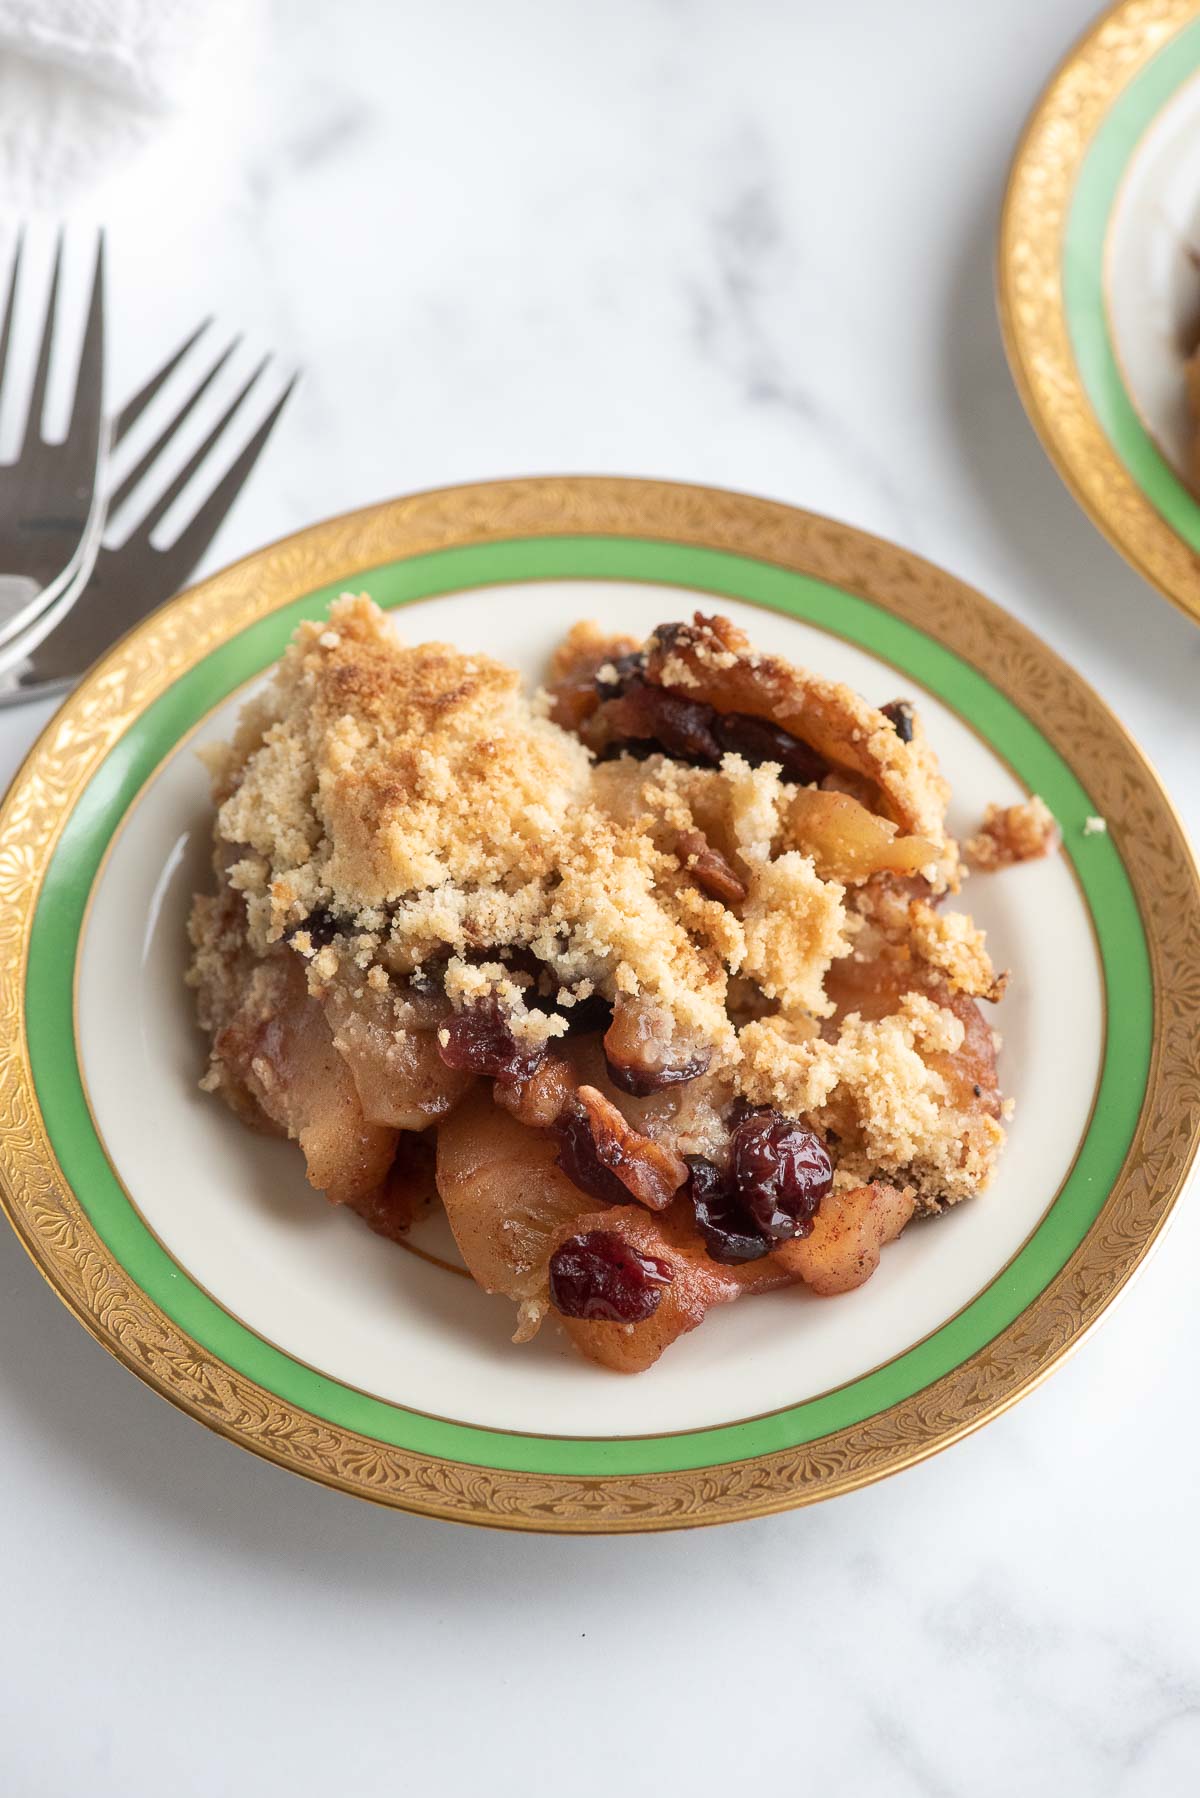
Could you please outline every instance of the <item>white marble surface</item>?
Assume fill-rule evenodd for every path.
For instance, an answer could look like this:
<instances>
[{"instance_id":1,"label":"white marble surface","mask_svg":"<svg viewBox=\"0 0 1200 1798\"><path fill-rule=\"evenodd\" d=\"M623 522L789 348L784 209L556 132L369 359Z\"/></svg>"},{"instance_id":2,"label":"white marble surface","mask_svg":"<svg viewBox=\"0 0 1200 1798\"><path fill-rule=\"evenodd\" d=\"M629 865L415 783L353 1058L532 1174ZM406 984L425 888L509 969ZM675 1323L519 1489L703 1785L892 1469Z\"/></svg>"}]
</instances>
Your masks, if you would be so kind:
<instances>
[{"instance_id":1,"label":"white marble surface","mask_svg":"<svg viewBox=\"0 0 1200 1798\"><path fill-rule=\"evenodd\" d=\"M1147 591L1076 512L1028 429L1005 371L990 292L993 231L1005 164L1023 115L1049 66L1088 19L1088 0L915 0L907 7L623 0L608 7L278 3L199 115L171 125L76 208L110 223L114 370L123 388L207 309L307 371L284 427L209 557L210 567L321 515L418 485L569 468L721 482L827 511L909 544L982 586L1081 667L1155 758L1193 832L1200 820L1196 759L1200 633ZM0 1524L6 1548L0 1640L0 1787L15 1798L408 1791L522 1793L543 1782L581 1795L645 1789L656 1770L686 1791L831 1789L911 1795L1172 1794L1195 1790L1200 1758L1200 1580L1189 1533L1200 1485L1195 1390L1200 1212L1187 1204L1145 1275L1091 1343L1015 1411L928 1465L827 1507L716 1532L596 1542L507 1537L391 1515L310 1486L236 1451L161 1403L91 1343L0 1233ZM10 770L49 708L0 718L0 761Z\"/></svg>"}]
</instances>

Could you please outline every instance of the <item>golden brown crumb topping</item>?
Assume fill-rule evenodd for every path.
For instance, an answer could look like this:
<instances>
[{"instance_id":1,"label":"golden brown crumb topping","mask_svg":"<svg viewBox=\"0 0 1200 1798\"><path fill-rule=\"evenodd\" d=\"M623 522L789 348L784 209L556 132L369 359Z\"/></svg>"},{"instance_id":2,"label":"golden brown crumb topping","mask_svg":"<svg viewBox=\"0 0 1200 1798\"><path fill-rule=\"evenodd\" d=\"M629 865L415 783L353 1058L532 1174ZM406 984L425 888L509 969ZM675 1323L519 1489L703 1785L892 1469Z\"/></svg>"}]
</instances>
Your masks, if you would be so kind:
<instances>
[{"instance_id":1,"label":"golden brown crumb topping","mask_svg":"<svg viewBox=\"0 0 1200 1798\"><path fill-rule=\"evenodd\" d=\"M690 1154L720 1160L746 1107L769 1107L829 1141L839 1193L864 1192L863 1218L892 1193L898 1215L954 1202L986 1182L1002 1142L993 1041L973 1002L1002 991L981 934L964 914L936 905L956 884L957 848L945 829L946 784L911 703L878 710L847 688L759 653L722 617L662 628L644 645L578 624L555 656L549 692L528 699L512 668L438 643L407 646L369 600L345 596L323 622L302 625L269 687L245 709L231 745L209 756L217 803L217 897L196 900L191 980L214 1045L207 1083L248 1119L321 1145L352 1141L360 1172L337 1189L377 1219L403 1214L365 1182L404 1132L443 1128L487 1064L505 1112L501 1136L581 1118L594 1168L579 1175L591 1209L599 1191L677 1203ZM1037 821L1030 804L984 824L988 843L1025 841ZM538 1137L535 1184L568 1216L558 1168ZM341 1132L318 1132L321 1092L338 1090ZM545 1309L537 1282L513 1296ZM607 1021L570 1034L599 1005Z\"/></svg>"},{"instance_id":2,"label":"golden brown crumb topping","mask_svg":"<svg viewBox=\"0 0 1200 1798\"><path fill-rule=\"evenodd\" d=\"M964 852L971 865L982 871L992 871L1016 863L1045 857L1058 848L1061 836L1056 820L1042 799L1034 794L1029 800L1006 807L989 804L979 831L964 844Z\"/></svg>"},{"instance_id":3,"label":"golden brown crumb topping","mask_svg":"<svg viewBox=\"0 0 1200 1798\"><path fill-rule=\"evenodd\" d=\"M496 946L531 949L566 989L650 995L668 1007L682 1028L702 1031L726 1061L737 1060L725 1004L728 976L744 972L781 1004L821 1010L823 971L847 946L842 886L818 877L811 858L791 849L773 855L787 784L731 755L718 770L679 770L662 757L593 769L583 744L530 706L513 671L442 645L403 646L382 614L363 598L336 604L327 625L303 625L268 692L254 704L215 772L222 799L217 823L230 885L245 897L251 943L261 954L290 931L300 949L310 943L315 975L328 982L348 955L364 970L377 961L401 976L438 957L452 956L447 991L463 1001L491 982L531 1036L563 1033L563 1020L531 1003L502 966L467 959ZM695 830L699 815L717 818L746 896L739 915L697 888L677 837ZM304 925L312 915L337 920L336 941L318 944Z\"/></svg>"}]
</instances>

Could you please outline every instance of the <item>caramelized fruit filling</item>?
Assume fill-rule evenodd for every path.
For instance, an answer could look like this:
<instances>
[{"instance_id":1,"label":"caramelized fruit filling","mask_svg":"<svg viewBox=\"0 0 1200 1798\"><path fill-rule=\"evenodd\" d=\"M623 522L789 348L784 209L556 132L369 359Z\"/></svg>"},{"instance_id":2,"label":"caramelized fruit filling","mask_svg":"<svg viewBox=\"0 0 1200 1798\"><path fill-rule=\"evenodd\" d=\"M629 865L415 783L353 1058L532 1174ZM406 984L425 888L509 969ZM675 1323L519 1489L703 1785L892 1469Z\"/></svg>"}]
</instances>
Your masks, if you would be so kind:
<instances>
[{"instance_id":1,"label":"caramelized fruit filling","mask_svg":"<svg viewBox=\"0 0 1200 1798\"><path fill-rule=\"evenodd\" d=\"M829 771L824 759L799 738L764 718L741 712L722 712L712 704L694 700L647 676L645 656L624 656L596 678L598 704L581 735L605 757L625 751L643 755L653 749L694 764L716 766L727 752L738 755L754 768L768 762L778 764L785 779L803 783L818 780ZM664 626L657 632L658 638L681 627Z\"/></svg>"},{"instance_id":2,"label":"caramelized fruit filling","mask_svg":"<svg viewBox=\"0 0 1200 1798\"><path fill-rule=\"evenodd\" d=\"M707 1070L711 1060L710 1049L696 1041L682 1040L669 1014L647 1001L620 998L614 1006L611 1023L603 1038L605 1062L610 1080L622 1091L641 1098L664 1088L690 1081Z\"/></svg>"},{"instance_id":3,"label":"caramelized fruit filling","mask_svg":"<svg viewBox=\"0 0 1200 1798\"><path fill-rule=\"evenodd\" d=\"M526 1079L534 1073L545 1053L544 1044L522 1044L516 1037L501 1007L494 999L488 998L473 1004L448 1019L438 1031L439 1054L446 1066L452 1069L502 1079Z\"/></svg>"},{"instance_id":4,"label":"caramelized fruit filling","mask_svg":"<svg viewBox=\"0 0 1200 1798\"><path fill-rule=\"evenodd\" d=\"M639 1252L614 1231L598 1229L572 1236L556 1250L549 1261L549 1291L552 1304L564 1317L632 1324L646 1321L659 1306L663 1287L671 1283L675 1275L668 1260Z\"/></svg>"},{"instance_id":5,"label":"caramelized fruit filling","mask_svg":"<svg viewBox=\"0 0 1200 1798\"><path fill-rule=\"evenodd\" d=\"M996 1038L975 1001L1002 993L981 932L957 909L958 851L944 824L948 790L911 700L874 707L846 687L759 652L720 616L660 626L644 644L577 625L554 656L548 693L533 704L501 663L432 643L406 649L369 601L346 599L296 635L271 688L247 707L232 744L210 756L216 805L215 892L194 902L190 980L211 1051L204 1083L248 1124L296 1138L312 1184L396 1241L439 1202L474 1280L517 1305L516 1340L529 1339L551 1309L579 1351L615 1371L641 1371L716 1305L796 1284L827 1296L862 1284L915 1211L936 1212L987 1185L1004 1139ZM989 815L978 859L998 862L1052 843L1053 820L1033 803Z\"/></svg>"}]
</instances>

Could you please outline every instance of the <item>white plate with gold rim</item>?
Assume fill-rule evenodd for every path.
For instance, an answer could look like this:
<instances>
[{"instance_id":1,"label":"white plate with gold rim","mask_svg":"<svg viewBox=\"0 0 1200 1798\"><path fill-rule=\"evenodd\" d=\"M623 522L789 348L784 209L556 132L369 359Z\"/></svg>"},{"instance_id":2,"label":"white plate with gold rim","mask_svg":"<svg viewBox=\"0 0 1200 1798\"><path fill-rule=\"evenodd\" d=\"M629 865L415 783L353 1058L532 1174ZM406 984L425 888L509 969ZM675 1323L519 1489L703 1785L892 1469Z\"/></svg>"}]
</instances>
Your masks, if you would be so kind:
<instances>
[{"instance_id":1,"label":"white plate with gold rim","mask_svg":"<svg viewBox=\"0 0 1200 1798\"><path fill-rule=\"evenodd\" d=\"M234 1441L351 1492L435 1514L517 1527L612 1530L714 1521L786 1507L861 1484L938 1448L1010 1403L1070 1349L1140 1262L1177 1196L1196 1143L1186 1096L1199 991L1163 978L1200 938L1197 876L1171 810L1146 765L1093 693L1021 627L941 571L845 527L743 496L654 483L569 479L506 483L414 497L321 525L241 563L164 608L110 653L52 722L11 789L0 822L4 1130L0 1159L6 1209L32 1256L82 1321L144 1379ZM846 680L874 698L915 697L954 788L951 827L965 833L989 802L1041 791L1064 826L1063 855L972 882L968 900L1014 980L1000 1008L1002 1084L1018 1106L997 1181L970 1205L906 1233L865 1288L830 1302L793 1289L717 1311L646 1375L624 1380L579 1360L552 1331L514 1348L510 1309L459 1275L445 1224L420 1227L407 1254L313 1196L291 1145L253 1137L195 1087L204 1051L182 983L189 896L206 882L211 807L195 747L222 735L301 617L318 615L345 586L402 610L401 631L497 653L535 678L555 640L580 615L639 632L714 600L767 647Z\"/></svg>"},{"instance_id":2,"label":"white plate with gold rim","mask_svg":"<svg viewBox=\"0 0 1200 1798\"><path fill-rule=\"evenodd\" d=\"M1131 563L1183 611L1200 621L1200 462L1196 421L1187 402L1185 362L1200 343L1200 0L1124 0L1104 14L1064 59L1035 106L1013 160L1001 227L998 269L1000 314L1013 373L1027 410L1059 472L1090 517Z\"/></svg>"}]
</instances>

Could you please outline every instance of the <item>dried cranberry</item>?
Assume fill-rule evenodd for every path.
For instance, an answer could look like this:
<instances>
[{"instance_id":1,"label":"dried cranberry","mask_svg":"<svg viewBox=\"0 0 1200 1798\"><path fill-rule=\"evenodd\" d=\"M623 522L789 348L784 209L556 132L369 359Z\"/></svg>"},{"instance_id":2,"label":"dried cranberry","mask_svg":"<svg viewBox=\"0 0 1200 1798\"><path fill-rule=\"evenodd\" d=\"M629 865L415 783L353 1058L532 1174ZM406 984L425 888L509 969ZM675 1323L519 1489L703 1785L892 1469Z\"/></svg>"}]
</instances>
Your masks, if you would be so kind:
<instances>
[{"instance_id":1,"label":"dried cranberry","mask_svg":"<svg viewBox=\"0 0 1200 1798\"><path fill-rule=\"evenodd\" d=\"M340 919L326 908L319 907L313 909L304 919L288 927L284 934L289 944L299 934L307 933L314 954L329 945L351 920Z\"/></svg>"},{"instance_id":2,"label":"dried cranberry","mask_svg":"<svg viewBox=\"0 0 1200 1798\"><path fill-rule=\"evenodd\" d=\"M822 1141L795 1121L772 1111L760 1111L746 1116L735 1128L731 1144L731 1174L735 1191L757 1225L770 1237L781 1240L809 1235L819 1203L832 1186L833 1168Z\"/></svg>"},{"instance_id":3,"label":"dried cranberry","mask_svg":"<svg viewBox=\"0 0 1200 1798\"><path fill-rule=\"evenodd\" d=\"M675 1274L669 1262L636 1250L614 1231L594 1230L571 1237L556 1250L549 1262L550 1299L562 1316L631 1324L647 1320L658 1308L664 1287L672 1282Z\"/></svg>"},{"instance_id":4,"label":"dried cranberry","mask_svg":"<svg viewBox=\"0 0 1200 1798\"><path fill-rule=\"evenodd\" d=\"M657 625L652 633L652 640L660 654L669 654L676 646L682 637L687 643L693 641L695 636L695 627L685 622L677 621Z\"/></svg>"},{"instance_id":5,"label":"dried cranberry","mask_svg":"<svg viewBox=\"0 0 1200 1798\"><path fill-rule=\"evenodd\" d=\"M685 699L663 687L652 684L639 674L627 682L620 700L614 703L615 720L620 736L653 739L667 755L699 764L716 765L721 760L721 749L713 733L714 710L706 704Z\"/></svg>"},{"instance_id":6,"label":"dried cranberry","mask_svg":"<svg viewBox=\"0 0 1200 1798\"><path fill-rule=\"evenodd\" d=\"M555 1126L559 1139L557 1165L580 1190L604 1203L627 1204L631 1195L621 1180L600 1160L590 1122L582 1107L577 1104L564 1111Z\"/></svg>"},{"instance_id":7,"label":"dried cranberry","mask_svg":"<svg viewBox=\"0 0 1200 1798\"><path fill-rule=\"evenodd\" d=\"M630 652L605 665L606 670L611 669L612 673L596 674L595 691L602 700L617 697L624 693L629 682L635 677L644 674L646 658L643 652Z\"/></svg>"},{"instance_id":8,"label":"dried cranberry","mask_svg":"<svg viewBox=\"0 0 1200 1798\"><path fill-rule=\"evenodd\" d=\"M881 707L882 715L888 719L902 742L907 743L912 742L914 731L914 713L911 701L899 700Z\"/></svg>"},{"instance_id":9,"label":"dried cranberry","mask_svg":"<svg viewBox=\"0 0 1200 1798\"><path fill-rule=\"evenodd\" d=\"M718 716L715 723L715 733L723 750L738 754L755 767L769 761L781 764L783 778L800 784L808 784L823 778L828 771L828 763L808 745L787 731L758 716L736 712Z\"/></svg>"},{"instance_id":10,"label":"dried cranberry","mask_svg":"<svg viewBox=\"0 0 1200 1798\"><path fill-rule=\"evenodd\" d=\"M493 998L471 1005L448 1020L438 1033L439 1055L448 1067L498 1078L527 1078L540 1063L545 1053L544 1045L527 1045L517 1040L501 1007Z\"/></svg>"},{"instance_id":11,"label":"dried cranberry","mask_svg":"<svg viewBox=\"0 0 1200 1798\"><path fill-rule=\"evenodd\" d=\"M692 1203L696 1222L711 1258L723 1264L734 1265L748 1262L766 1256L772 1246L769 1238L759 1228L716 1165L704 1157L688 1156L687 1161L690 1172L687 1190Z\"/></svg>"}]
</instances>

